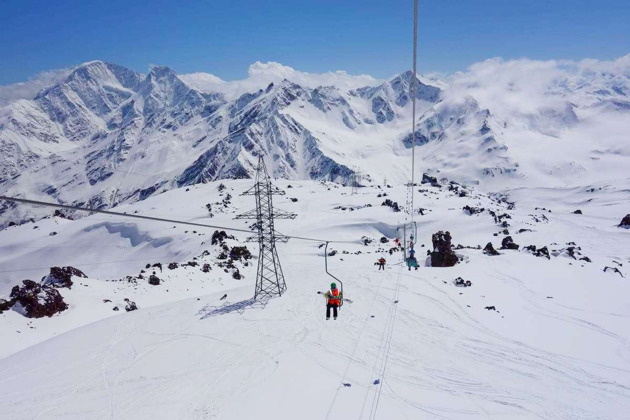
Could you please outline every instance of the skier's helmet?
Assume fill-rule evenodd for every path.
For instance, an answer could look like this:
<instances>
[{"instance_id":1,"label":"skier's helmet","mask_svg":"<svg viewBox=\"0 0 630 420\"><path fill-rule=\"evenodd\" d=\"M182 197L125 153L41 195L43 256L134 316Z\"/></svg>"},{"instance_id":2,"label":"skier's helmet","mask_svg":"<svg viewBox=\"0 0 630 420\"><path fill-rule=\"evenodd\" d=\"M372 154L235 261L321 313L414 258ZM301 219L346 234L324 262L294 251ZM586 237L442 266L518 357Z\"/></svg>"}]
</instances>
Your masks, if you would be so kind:
<instances>
[{"instance_id":1,"label":"skier's helmet","mask_svg":"<svg viewBox=\"0 0 630 420\"><path fill-rule=\"evenodd\" d=\"M330 289L336 289L336 283L331 283L330 287L332 288Z\"/></svg>"}]
</instances>

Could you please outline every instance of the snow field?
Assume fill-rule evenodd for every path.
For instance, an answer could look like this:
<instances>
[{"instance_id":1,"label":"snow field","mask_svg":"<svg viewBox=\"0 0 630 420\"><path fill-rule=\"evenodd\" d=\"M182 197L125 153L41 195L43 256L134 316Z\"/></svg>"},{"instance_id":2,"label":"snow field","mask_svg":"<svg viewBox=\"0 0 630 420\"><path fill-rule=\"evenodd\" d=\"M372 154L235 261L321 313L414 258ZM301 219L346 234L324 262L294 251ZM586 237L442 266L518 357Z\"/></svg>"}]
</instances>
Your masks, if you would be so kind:
<instances>
[{"instance_id":1,"label":"snow field","mask_svg":"<svg viewBox=\"0 0 630 420\"><path fill-rule=\"evenodd\" d=\"M416 255L423 257L432 232L450 230L454 244L483 247L490 240L498 250L503 235L491 235L502 230L486 212L468 217L461 208L468 204L511 214L509 230L516 243L560 249L573 240L593 262L589 263L562 255L546 260L521 251L499 250L503 255L490 257L475 249L457 250L464 260L453 268L408 270L401 263L401 254L379 252L378 238L385 235L392 237L405 216L379 204L387 198L404 204L405 188L364 188L355 196L349 190L315 182L277 182L288 193L274 202L278 208L299 213L298 220L277 222L279 232L355 243L330 243L329 271L344 281L344 294L354 302L344 304L336 321L325 321L325 301L316 291L324 291L332 280L325 272L321 244L294 240L278 247L289 290L280 299L251 303L256 264L240 268L245 278L237 282L215 267L208 277L193 269L166 271L162 286L103 281L115 278L107 266L81 267L90 276L63 293L72 308L52 318L30 320L10 311L0 315L2 350L0 362L0 404L8 418L148 418L219 419L476 418L623 418L630 410L629 284L625 277L601 270L615 260L627 278L628 232L615 227L627 202L627 191L611 188L591 193L583 190L513 190L507 196L517 204L513 211L475 192L469 199L423 185L416 203L432 211L417 217L419 238ZM88 227L104 223L102 215L58 223L59 235L50 238L46 230L25 225L0 232L3 264L27 265L37 251L18 248L22 240L47 246L60 238L80 241L85 237L101 245L123 247L123 256L145 260L119 263L116 271L136 274L147 262L186 262L207 248L211 232L148 222L132 222L143 235L121 235L124 230ZM243 227L231 217L254 206L251 198L237 196L249 182L227 181L233 207L207 220L204 203L220 201L215 183L167 193L124 208L150 215L160 213L213 224ZM62 265L95 255L88 249L58 248L47 249L51 264ZM138 303L140 310L128 313L110 311L125 296ZM473 282L470 288L455 287L452 282L458 275ZM387 260L387 270L379 272L373 264L382 254ZM369 205L374 207L343 211L334 207ZM1 274L5 285L13 284L14 274ZM171 238L155 248L149 238ZM366 247L359 241L362 235L376 240ZM533 218L545 214L549 221L535 222ZM104 260L110 248L99 249ZM553 212L534 209L542 204ZM534 232L515 233L522 227ZM580 207L584 215L570 213ZM111 295L113 303L101 302Z\"/></svg>"}]
</instances>

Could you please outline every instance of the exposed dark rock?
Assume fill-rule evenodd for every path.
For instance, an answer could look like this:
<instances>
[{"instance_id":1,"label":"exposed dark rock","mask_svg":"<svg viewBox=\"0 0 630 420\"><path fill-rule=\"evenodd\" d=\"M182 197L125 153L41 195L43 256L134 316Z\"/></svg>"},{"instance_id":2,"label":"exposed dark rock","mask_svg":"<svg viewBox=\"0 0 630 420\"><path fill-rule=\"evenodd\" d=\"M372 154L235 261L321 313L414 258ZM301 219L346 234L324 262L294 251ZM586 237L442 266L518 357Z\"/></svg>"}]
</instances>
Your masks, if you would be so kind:
<instances>
[{"instance_id":1,"label":"exposed dark rock","mask_svg":"<svg viewBox=\"0 0 630 420\"><path fill-rule=\"evenodd\" d=\"M620 270L618 268L614 267L612 267L606 266L603 271L605 272L609 270L610 270L619 274L622 278L624 277Z\"/></svg>"},{"instance_id":2,"label":"exposed dark rock","mask_svg":"<svg viewBox=\"0 0 630 420\"><path fill-rule=\"evenodd\" d=\"M171 270L177 269L179 265L177 264L179 263L173 262L168 264L168 269Z\"/></svg>"},{"instance_id":3,"label":"exposed dark rock","mask_svg":"<svg viewBox=\"0 0 630 420\"><path fill-rule=\"evenodd\" d=\"M31 280L24 280L22 287L16 286L13 288L10 296L14 303L12 308L16 309L16 305L20 305L17 311L29 318L40 318L46 316L50 317L55 314L65 310L69 307L64 301L62 296L56 288L46 285L41 285Z\"/></svg>"},{"instance_id":4,"label":"exposed dark rock","mask_svg":"<svg viewBox=\"0 0 630 420\"><path fill-rule=\"evenodd\" d=\"M581 210L579 209L576 210L572 213L576 214L580 214L579 215L583 214Z\"/></svg>"},{"instance_id":5,"label":"exposed dark rock","mask_svg":"<svg viewBox=\"0 0 630 420\"><path fill-rule=\"evenodd\" d=\"M495 223L500 224L502 224L503 221L504 223L504 219L510 219L512 218L509 214L505 213L498 215L492 211L490 211L491 214L494 218ZM509 225L505 226L503 227L508 227Z\"/></svg>"},{"instance_id":6,"label":"exposed dark rock","mask_svg":"<svg viewBox=\"0 0 630 420\"><path fill-rule=\"evenodd\" d=\"M211 268L210 264L206 263L202 266L202 272L206 273L210 272Z\"/></svg>"},{"instance_id":7,"label":"exposed dark rock","mask_svg":"<svg viewBox=\"0 0 630 420\"><path fill-rule=\"evenodd\" d=\"M127 298L123 299L126 303L125 310L128 312L134 311L138 309L138 308L135 302L131 301Z\"/></svg>"},{"instance_id":8,"label":"exposed dark rock","mask_svg":"<svg viewBox=\"0 0 630 420\"><path fill-rule=\"evenodd\" d=\"M0 314L4 313L3 312L8 310L12 308L15 302L12 298L11 300L0 299Z\"/></svg>"},{"instance_id":9,"label":"exposed dark rock","mask_svg":"<svg viewBox=\"0 0 630 420\"><path fill-rule=\"evenodd\" d=\"M242 279L242 275L240 273L238 269L235 269L235 270L232 275L233 278L237 280L238 280Z\"/></svg>"},{"instance_id":10,"label":"exposed dark rock","mask_svg":"<svg viewBox=\"0 0 630 420\"><path fill-rule=\"evenodd\" d=\"M160 272L164 271L162 269L162 264L160 263L156 263L151 266L153 267L158 267L160 270Z\"/></svg>"},{"instance_id":11,"label":"exposed dark rock","mask_svg":"<svg viewBox=\"0 0 630 420\"><path fill-rule=\"evenodd\" d=\"M423 173L421 184L429 184L434 187L441 187L441 186L438 182L437 178L431 176L425 173Z\"/></svg>"},{"instance_id":12,"label":"exposed dark rock","mask_svg":"<svg viewBox=\"0 0 630 420\"><path fill-rule=\"evenodd\" d=\"M401 210L397 202L393 202L392 200L388 199L386 199L382 204L382 206L386 206L391 207L394 211L395 212L400 212Z\"/></svg>"},{"instance_id":13,"label":"exposed dark rock","mask_svg":"<svg viewBox=\"0 0 630 420\"><path fill-rule=\"evenodd\" d=\"M224 231L218 231L218 230L213 233L211 240L211 244L214 245L221 243L222 243L227 239L234 239L233 235L229 235Z\"/></svg>"},{"instance_id":14,"label":"exposed dark rock","mask_svg":"<svg viewBox=\"0 0 630 420\"><path fill-rule=\"evenodd\" d=\"M389 241L389 239L383 236L383 237L380 238L380 243L383 244L388 243Z\"/></svg>"},{"instance_id":15,"label":"exposed dark rock","mask_svg":"<svg viewBox=\"0 0 630 420\"><path fill-rule=\"evenodd\" d=\"M500 254L499 252L495 250L491 242L488 242L483 251L486 255L495 256Z\"/></svg>"},{"instance_id":16,"label":"exposed dark rock","mask_svg":"<svg viewBox=\"0 0 630 420\"><path fill-rule=\"evenodd\" d=\"M366 246L373 242L373 239L365 236L364 235L361 239L365 246Z\"/></svg>"},{"instance_id":17,"label":"exposed dark rock","mask_svg":"<svg viewBox=\"0 0 630 420\"><path fill-rule=\"evenodd\" d=\"M331 250L328 254L328 256L333 256L337 254L339 252L336 250Z\"/></svg>"},{"instance_id":18,"label":"exposed dark rock","mask_svg":"<svg viewBox=\"0 0 630 420\"><path fill-rule=\"evenodd\" d=\"M592 262L590 258L586 256L582 257L579 260L585 261L590 263L591 262Z\"/></svg>"},{"instance_id":19,"label":"exposed dark rock","mask_svg":"<svg viewBox=\"0 0 630 420\"><path fill-rule=\"evenodd\" d=\"M518 250L520 246L518 244L514 243L512 237L510 236L506 236L502 241L502 245L501 249L503 249Z\"/></svg>"},{"instance_id":20,"label":"exposed dark rock","mask_svg":"<svg viewBox=\"0 0 630 420\"><path fill-rule=\"evenodd\" d=\"M485 210L484 208L480 208L472 207L468 205L467 205L463 207L464 212L469 215L472 215L481 213Z\"/></svg>"},{"instance_id":21,"label":"exposed dark rock","mask_svg":"<svg viewBox=\"0 0 630 420\"><path fill-rule=\"evenodd\" d=\"M452 248L452 238L449 232L440 231L432 235L433 250L430 254L431 258L431 267L452 267L458 262L458 258Z\"/></svg>"},{"instance_id":22,"label":"exposed dark rock","mask_svg":"<svg viewBox=\"0 0 630 420\"><path fill-rule=\"evenodd\" d=\"M523 229L519 229L518 233L520 234L521 233L528 232L532 232L532 230L531 229L521 228Z\"/></svg>"},{"instance_id":23,"label":"exposed dark rock","mask_svg":"<svg viewBox=\"0 0 630 420\"><path fill-rule=\"evenodd\" d=\"M153 274L149 278L149 284L154 285L159 285L161 281L157 276Z\"/></svg>"},{"instance_id":24,"label":"exposed dark rock","mask_svg":"<svg viewBox=\"0 0 630 420\"><path fill-rule=\"evenodd\" d=\"M627 214L621 221L619 225L617 226L623 228L630 229L630 214Z\"/></svg>"},{"instance_id":25,"label":"exposed dark rock","mask_svg":"<svg viewBox=\"0 0 630 420\"><path fill-rule=\"evenodd\" d=\"M234 246L230 251L230 258L233 260L238 260L240 261L242 259L247 260L252 258L252 256L250 252L246 246Z\"/></svg>"},{"instance_id":26,"label":"exposed dark rock","mask_svg":"<svg viewBox=\"0 0 630 420\"><path fill-rule=\"evenodd\" d=\"M464 278L458 277L454 280L454 282L455 286L462 287L469 287L472 285L471 281L467 280L462 279Z\"/></svg>"},{"instance_id":27,"label":"exposed dark rock","mask_svg":"<svg viewBox=\"0 0 630 420\"><path fill-rule=\"evenodd\" d=\"M42 278L42 284L51 286L56 287L65 287L70 289L73 284L72 280L72 276L84 278L88 277L81 271L73 267L68 266L66 267L51 267L50 272L46 277Z\"/></svg>"},{"instance_id":28,"label":"exposed dark rock","mask_svg":"<svg viewBox=\"0 0 630 420\"><path fill-rule=\"evenodd\" d=\"M296 198L291 198L289 199L293 202L298 202L298 199Z\"/></svg>"},{"instance_id":29,"label":"exposed dark rock","mask_svg":"<svg viewBox=\"0 0 630 420\"><path fill-rule=\"evenodd\" d=\"M550 255L547 247L545 246L541 248L539 248L536 252L536 256L539 257L544 257L548 259L550 259Z\"/></svg>"},{"instance_id":30,"label":"exposed dark rock","mask_svg":"<svg viewBox=\"0 0 630 420\"><path fill-rule=\"evenodd\" d=\"M496 311L496 310L495 306L487 306L483 309L490 310Z\"/></svg>"},{"instance_id":31,"label":"exposed dark rock","mask_svg":"<svg viewBox=\"0 0 630 420\"><path fill-rule=\"evenodd\" d=\"M119 311L119 309L116 305L114 308L111 309L114 311Z\"/></svg>"},{"instance_id":32,"label":"exposed dark rock","mask_svg":"<svg viewBox=\"0 0 630 420\"><path fill-rule=\"evenodd\" d=\"M195 267L199 265L200 264L196 261L190 261L183 265L186 266Z\"/></svg>"},{"instance_id":33,"label":"exposed dark rock","mask_svg":"<svg viewBox=\"0 0 630 420\"><path fill-rule=\"evenodd\" d=\"M547 247L545 246L541 248L537 249L535 245L530 245L523 248L523 249L531 252L537 257L544 257L548 259L550 259L550 255Z\"/></svg>"}]
</instances>

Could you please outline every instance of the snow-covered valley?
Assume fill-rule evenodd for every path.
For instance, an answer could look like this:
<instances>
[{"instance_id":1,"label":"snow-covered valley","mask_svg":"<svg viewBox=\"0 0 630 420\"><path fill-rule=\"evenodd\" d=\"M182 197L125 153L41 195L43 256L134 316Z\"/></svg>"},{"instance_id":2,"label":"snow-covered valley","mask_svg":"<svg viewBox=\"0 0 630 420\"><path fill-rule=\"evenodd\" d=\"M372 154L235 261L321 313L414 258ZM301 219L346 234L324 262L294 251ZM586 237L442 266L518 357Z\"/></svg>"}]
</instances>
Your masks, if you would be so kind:
<instances>
[{"instance_id":1,"label":"snow-covered valley","mask_svg":"<svg viewBox=\"0 0 630 420\"><path fill-rule=\"evenodd\" d=\"M344 282L345 303L337 320L325 321L325 301L317 292L326 290L332 279L325 274L323 242L294 240L278 247L289 290L281 297L253 302L257 246L243 241L249 235L237 232L212 244L215 230L98 215L71 220L56 216L0 230L0 297L9 295L11 288L27 278L37 280L47 275L51 266L74 266L88 277L72 277L72 288L58 288L69 308L49 318L27 318L14 309L0 314L0 404L3 418L20 419L180 418L201 419L496 418L623 419L630 410L630 280L630 230L618 226L630 200L626 179L569 188L514 188L495 195L440 180L442 187L418 184L416 202L425 215L416 215L420 269L408 271L393 243L407 216L381 204L388 199L404 205L408 190L403 186L369 185L352 194L352 188L329 182L279 180L275 183L287 193L273 202L278 208L299 214L297 219L276 222L280 233L332 241L329 246L329 269ZM254 207L253 198L238 195L250 187L252 180L225 180L176 189L132 204L118 206L116 211L246 229L252 224L233 217ZM424 260L433 233L449 230L460 262L452 268L425 267ZM229 249L246 245L254 257L225 263L223 243ZM508 234L521 249L499 249ZM491 241L500 255L487 255L482 249ZM385 271L378 271L374 264L382 256L388 260ZM471 287L456 287L457 276L472 282ZM161 280L159 285L148 284L152 272ZM124 311L130 300L140 309Z\"/></svg>"}]
</instances>

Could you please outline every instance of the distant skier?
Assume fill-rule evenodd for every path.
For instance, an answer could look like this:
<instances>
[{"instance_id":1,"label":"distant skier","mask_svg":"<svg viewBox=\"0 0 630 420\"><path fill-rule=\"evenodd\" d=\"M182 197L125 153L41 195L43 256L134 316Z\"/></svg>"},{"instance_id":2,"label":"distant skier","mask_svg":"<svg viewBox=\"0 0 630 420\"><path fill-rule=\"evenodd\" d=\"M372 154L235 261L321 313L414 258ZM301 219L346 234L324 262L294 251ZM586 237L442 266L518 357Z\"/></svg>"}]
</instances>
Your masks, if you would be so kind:
<instances>
[{"instance_id":1,"label":"distant skier","mask_svg":"<svg viewBox=\"0 0 630 420\"><path fill-rule=\"evenodd\" d=\"M338 308L341 303L342 295L337 288L336 283L331 283L330 288L324 295L327 300L326 311L326 319L329 320L330 318L330 312L332 307L334 320L336 320L338 315Z\"/></svg>"},{"instance_id":2,"label":"distant skier","mask_svg":"<svg viewBox=\"0 0 630 420\"><path fill-rule=\"evenodd\" d=\"M379 268L377 269L382 270L380 269L384 270L385 265L386 261L385 258L381 257L378 261Z\"/></svg>"}]
</instances>

